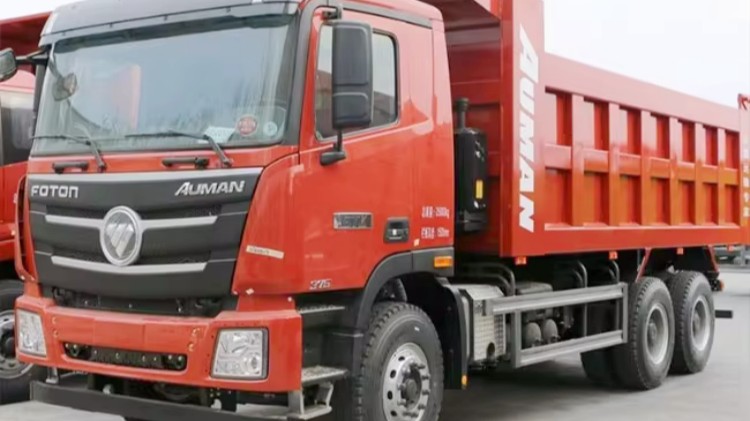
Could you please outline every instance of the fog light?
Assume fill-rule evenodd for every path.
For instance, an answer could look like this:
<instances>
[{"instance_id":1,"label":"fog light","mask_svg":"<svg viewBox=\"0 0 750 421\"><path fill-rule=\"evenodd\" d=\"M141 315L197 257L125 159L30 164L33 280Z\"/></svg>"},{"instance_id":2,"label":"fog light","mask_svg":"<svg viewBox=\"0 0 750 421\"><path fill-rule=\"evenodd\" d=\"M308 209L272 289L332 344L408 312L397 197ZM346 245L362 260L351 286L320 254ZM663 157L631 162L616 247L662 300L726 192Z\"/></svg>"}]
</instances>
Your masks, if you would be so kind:
<instances>
[{"instance_id":1,"label":"fog light","mask_svg":"<svg viewBox=\"0 0 750 421\"><path fill-rule=\"evenodd\" d=\"M257 329L239 329L235 330L224 330L220 331L215 351L212 372L212 377L221 378L261 379L266 377L267 373L266 348L267 340L265 330Z\"/></svg>"},{"instance_id":2,"label":"fog light","mask_svg":"<svg viewBox=\"0 0 750 421\"><path fill-rule=\"evenodd\" d=\"M16 315L17 319L18 341L18 349L23 353L31 355L46 357L47 353L41 317L37 314L22 310L18 310Z\"/></svg>"}]
</instances>

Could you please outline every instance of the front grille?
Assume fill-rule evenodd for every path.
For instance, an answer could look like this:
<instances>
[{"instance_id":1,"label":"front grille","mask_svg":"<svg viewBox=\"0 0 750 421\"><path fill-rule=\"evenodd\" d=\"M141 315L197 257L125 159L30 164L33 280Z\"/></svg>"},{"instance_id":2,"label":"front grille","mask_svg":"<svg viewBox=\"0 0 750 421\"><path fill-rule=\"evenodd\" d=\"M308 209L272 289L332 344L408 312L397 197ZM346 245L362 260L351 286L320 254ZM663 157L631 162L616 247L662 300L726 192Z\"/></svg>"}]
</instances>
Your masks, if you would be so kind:
<instances>
[{"instance_id":1,"label":"front grille","mask_svg":"<svg viewBox=\"0 0 750 421\"><path fill-rule=\"evenodd\" d=\"M61 248L55 248L54 255L78 260L94 262L102 263L106 263L107 261L106 257L100 252L99 253L95 253L78 250L73 250Z\"/></svg>"},{"instance_id":2,"label":"front grille","mask_svg":"<svg viewBox=\"0 0 750 421\"><path fill-rule=\"evenodd\" d=\"M154 265L177 264L202 263L208 261L210 257L210 253L204 253L202 254L163 256L142 257L137 261L136 265ZM54 248L54 255L56 256L91 262L104 263L108 262L105 256L101 252L95 253L77 250L73 250L60 248Z\"/></svg>"},{"instance_id":3,"label":"front grille","mask_svg":"<svg viewBox=\"0 0 750 421\"><path fill-rule=\"evenodd\" d=\"M162 256L144 257L138 260L137 265L154 265L177 264L181 264L200 263L208 261L210 257L210 253L206 253L202 254L169 256Z\"/></svg>"},{"instance_id":4,"label":"front grille","mask_svg":"<svg viewBox=\"0 0 750 421\"><path fill-rule=\"evenodd\" d=\"M42 290L43 296L54 300L56 305L63 307L103 311L111 311L125 313L166 316L189 317L201 317L212 318L217 316L222 311L229 311L236 310L237 304L237 297L233 296L198 298L180 299L164 299L156 300L124 298L114 298L82 293L58 288L44 287Z\"/></svg>"},{"instance_id":5,"label":"front grille","mask_svg":"<svg viewBox=\"0 0 750 421\"><path fill-rule=\"evenodd\" d=\"M164 219L191 218L220 215L221 211L221 205L213 205L213 206L178 209L155 210L143 211L139 214L141 218L145 220ZM103 219L108 211L64 207L56 206L47 206L47 213L51 215L73 217L93 219Z\"/></svg>"},{"instance_id":6,"label":"front grille","mask_svg":"<svg viewBox=\"0 0 750 421\"><path fill-rule=\"evenodd\" d=\"M141 212L140 215L144 220L160 219L191 218L220 215L221 211L221 205L214 205L214 206L194 208L147 211Z\"/></svg>"},{"instance_id":7,"label":"front grille","mask_svg":"<svg viewBox=\"0 0 750 421\"><path fill-rule=\"evenodd\" d=\"M78 360L110 365L141 368L145 369L173 371L182 371L187 367L188 359L187 355L183 354L171 354L147 352L91 346L80 344L64 343L65 354L70 358Z\"/></svg>"},{"instance_id":8,"label":"front grille","mask_svg":"<svg viewBox=\"0 0 750 421\"><path fill-rule=\"evenodd\" d=\"M29 175L29 186L44 185L68 186L76 191L75 197L30 197L30 223L38 275L42 285L102 297L151 300L188 299L229 296L247 215L260 171L251 167L227 170L164 172L128 174L101 174ZM243 187L233 192L190 195L175 195L185 183L207 186L235 184ZM109 220L109 227L104 227L106 213L116 208L126 208L123 219ZM105 256L103 245L111 258L119 258L123 266L113 265ZM127 214L137 222L127 226Z\"/></svg>"},{"instance_id":9,"label":"front grille","mask_svg":"<svg viewBox=\"0 0 750 421\"><path fill-rule=\"evenodd\" d=\"M87 209L81 209L64 207L56 206L47 206L47 214L51 215L71 217L85 218L92 219L102 219L106 215L107 211L102 211Z\"/></svg>"}]
</instances>

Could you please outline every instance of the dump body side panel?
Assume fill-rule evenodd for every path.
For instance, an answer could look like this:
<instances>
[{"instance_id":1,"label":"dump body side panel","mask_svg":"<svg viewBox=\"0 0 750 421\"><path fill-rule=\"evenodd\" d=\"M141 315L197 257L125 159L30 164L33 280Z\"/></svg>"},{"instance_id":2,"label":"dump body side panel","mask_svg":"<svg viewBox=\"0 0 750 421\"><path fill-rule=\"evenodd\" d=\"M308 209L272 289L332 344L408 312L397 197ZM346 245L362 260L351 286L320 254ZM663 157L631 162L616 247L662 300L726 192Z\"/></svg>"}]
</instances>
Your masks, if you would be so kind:
<instances>
[{"instance_id":1,"label":"dump body side panel","mask_svg":"<svg viewBox=\"0 0 750 421\"><path fill-rule=\"evenodd\" d=\"M747 200L744 180L750 173L743 150L748 147L748 115L733 109L544 53L543 3L539 1L456 1L436 4L442 10L446 23L453 96L470 98L469 125L487 132L489 152L489 227L484 233L457 240L457 250L511 256L527 256L658 247L681 247L743 242L747 236Z\"/></svg>"},{"instance_id":2,"label":"dump body side panel","mask_svg":"<svg viewBox=\"0 0 750 421\"><path fill-rule=\"evenodd\" d=\"M535 255L557 250L569 252L649 247L694 246L742 241L742 226L746 224L743 206L743 176L740 113L736 110L599 70L548 54L545 97L546 125L552 126L539 141L544 157L539 169L545 176L544 247L531 251Z\"/></svg>"}]
</instances>

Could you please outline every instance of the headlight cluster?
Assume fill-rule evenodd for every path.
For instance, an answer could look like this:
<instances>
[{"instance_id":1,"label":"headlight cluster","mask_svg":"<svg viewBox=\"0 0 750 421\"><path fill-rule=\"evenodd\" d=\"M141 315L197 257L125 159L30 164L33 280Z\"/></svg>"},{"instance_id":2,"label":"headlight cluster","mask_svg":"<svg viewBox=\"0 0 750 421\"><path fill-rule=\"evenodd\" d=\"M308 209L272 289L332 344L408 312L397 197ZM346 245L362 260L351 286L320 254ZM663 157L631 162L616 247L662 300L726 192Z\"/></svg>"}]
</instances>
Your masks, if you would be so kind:
<instances>
[{"instance_id":1,"label":"headlight cluster","mask_svg":"<svg viewBox=\"0 0 750 421\"><path fill-rule=\"evenodd\" d=\"M267 375L267 361L266 357L267 345L267 335L264 329L233 329L220 331L215 351L212 372L212 377L219 378L242 379L264 379Z\"/></svg>"},{"instance_id":2,"label":"headlight cluster","mask_svg":"<svg viewBox=\"0 0 750 421\"><path fill-rule=\"evenodd\" d=\"M23 353L37 356L46 357L47 353L41 317L37 314L19 309L16 314L17 321L18 343L18 349Z\"/></svg>"}]
</instances>

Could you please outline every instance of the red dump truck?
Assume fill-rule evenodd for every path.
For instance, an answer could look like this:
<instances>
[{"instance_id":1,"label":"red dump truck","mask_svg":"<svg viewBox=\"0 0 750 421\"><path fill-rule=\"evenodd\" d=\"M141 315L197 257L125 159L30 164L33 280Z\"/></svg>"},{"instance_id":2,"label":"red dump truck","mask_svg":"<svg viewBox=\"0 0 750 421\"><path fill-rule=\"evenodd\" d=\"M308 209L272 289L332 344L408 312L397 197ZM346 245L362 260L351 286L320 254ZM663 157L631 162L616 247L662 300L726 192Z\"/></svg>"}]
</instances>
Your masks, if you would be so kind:
<instances>
[{"instance_id":1,"label":"red dump truck","mask_svg":"<svg viewBox=\"0 0 750 421\"><path fill-rule=\"evenodd\" d=\"M19 183L26 171L25 162L28 158L32 143L29 136L33 123L33 93L35 82L32 69L26 68L12 79L0 84L0 267L0 404L19 401L28 398L29 382L32 378L40 379L44 377L45 371L22 363L16 358L14 327L14 301L23 291L23 285L15 271L14 259L15 205L14 200ZM42 14L0 21L0 48L12 48L21 55L37 50L39 37L47 15Z\"/></svg>"},{"instance_id":2,"label":"red dump truck","mask_svg":"<svg viewBox=\"0 0 750 421\"><path fill-rule=\"evenodd\" d=\"M331 414L338 420L437 421L444 390L468 388L470 370L523 367L579 352L587 375L598 383L639 390L657 388L669 373L700 373L710 357L714 332L713 289L720 285L709 245L739 243L747 238L750 184L748 114L545 54L541 0L306 0L302 1L174 0L97 0L60 7L43 29L39 52L15 61L12 50L0 54L0 75L11 76L20 62L38 66L38 117L27 177L19 192L16 265L26 284L16 312L18 356L26 363L48 367L48 379L31 384L33 400L147 420L269 420L267 411L247 403L280 407L281 419L311 419Z\"/></svg>"}]
</instances>

